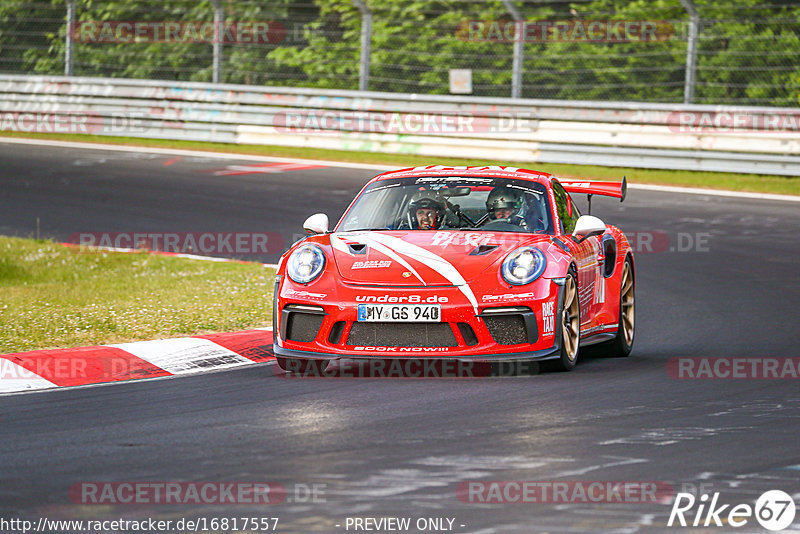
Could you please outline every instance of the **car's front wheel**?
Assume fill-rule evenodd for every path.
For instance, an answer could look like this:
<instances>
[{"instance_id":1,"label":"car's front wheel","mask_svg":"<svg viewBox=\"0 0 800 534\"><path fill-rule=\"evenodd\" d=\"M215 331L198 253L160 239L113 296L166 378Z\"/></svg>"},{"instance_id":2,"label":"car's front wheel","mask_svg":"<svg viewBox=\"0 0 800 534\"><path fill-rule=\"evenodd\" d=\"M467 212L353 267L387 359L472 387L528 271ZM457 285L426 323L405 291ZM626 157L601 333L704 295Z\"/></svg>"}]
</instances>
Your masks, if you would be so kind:
<instances>
[{"instance_id":1,"label":"car's front wheel","mask_svg":"<svg viewBox=\"0 0 800 534\"><path fill-rule=\"evenodd\" d=\"M565 279L564 292L561 320L561 344L559 358L553 362L553 369L560 371L571 371L577 363L580 340L580 310L576 278L572 268Z\"/></svg>"}]
</instances>

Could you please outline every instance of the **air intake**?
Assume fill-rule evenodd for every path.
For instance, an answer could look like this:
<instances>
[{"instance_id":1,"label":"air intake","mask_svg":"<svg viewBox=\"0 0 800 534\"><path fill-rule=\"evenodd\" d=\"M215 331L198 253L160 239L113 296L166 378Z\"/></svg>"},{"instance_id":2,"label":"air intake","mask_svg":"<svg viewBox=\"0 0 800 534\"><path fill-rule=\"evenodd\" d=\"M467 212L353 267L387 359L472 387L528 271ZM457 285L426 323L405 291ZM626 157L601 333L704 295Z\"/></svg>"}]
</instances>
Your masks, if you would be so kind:
<instances>
[{"instance_id":1,"label":"air intake","mask_svg":"<svg viewBox=\"0 0 800 534\"><path fill-rule=\"evenodd\" d=\"M531 309L527 307L515 307L489 308L484 310L480 315L496 343L503 345L532 344L538 340L538 332L535 315Z\"/></svg>"},{"instance_id":2,"label":"air intake","mask_svg":"<svg viewBox=\"0 0 800 534\"><path fill-rule=\"evenodd\" d=\"M322 307L316 306L293 304L285 306L282 311L280 324L281 332L281 337L286 340L300 342L310 342L315 340L326 314Z\"/></svg>"}]
</instances>

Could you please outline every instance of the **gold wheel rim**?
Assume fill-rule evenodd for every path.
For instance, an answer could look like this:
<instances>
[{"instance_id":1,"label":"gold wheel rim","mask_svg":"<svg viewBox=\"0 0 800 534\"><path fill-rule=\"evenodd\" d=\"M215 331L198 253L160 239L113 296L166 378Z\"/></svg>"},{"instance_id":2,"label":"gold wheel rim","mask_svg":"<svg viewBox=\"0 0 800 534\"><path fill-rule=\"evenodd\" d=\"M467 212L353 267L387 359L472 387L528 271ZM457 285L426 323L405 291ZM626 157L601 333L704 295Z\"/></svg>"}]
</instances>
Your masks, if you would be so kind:
<instances>
[{"instance_id":1,"label":"gold wheel rim","mask_svg":"<svg viewBox=\"0 0 800 534\"><path fill-rule=\"evenodd\" d=\"M568 276L565 285L565 292L562 323L562 337L566 354L570 361L574 361L577 356L579 341L580 330L579 307L576 286L573 276Z\"/></svg>"},{"instance_id":2,"label":"gold wheel rim","mask_svg":"<svg viewBox=\"0 0 800 534\"><path fill-rule=\"evenodd\" d=\"M621 285L621 322L623 334L628 347L632 344L634 335L635 317L635 309L634 282L632 274L632 270L629 262L626 262L623 271Z\"/></svg>"}]
</instances>

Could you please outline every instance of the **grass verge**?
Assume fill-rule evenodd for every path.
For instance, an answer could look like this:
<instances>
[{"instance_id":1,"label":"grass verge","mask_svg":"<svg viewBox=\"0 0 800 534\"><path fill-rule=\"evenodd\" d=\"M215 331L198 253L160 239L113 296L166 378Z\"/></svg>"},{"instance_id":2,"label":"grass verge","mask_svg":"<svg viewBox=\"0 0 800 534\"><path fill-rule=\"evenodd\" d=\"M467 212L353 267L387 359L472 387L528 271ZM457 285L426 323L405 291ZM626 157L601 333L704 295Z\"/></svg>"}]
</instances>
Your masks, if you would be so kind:
<instances>
[{"instance_id":1,"label":"grass verge","mask_svg":"<svg viewBox=\"0 0 800 534\"><path fill-rule=\"evenodd\" d=\"M274 269L257 264L222 263L141 253L83 252L50 241L0 237L0 354L39 349L71 347L154 339L223 331L236 331L271 324Z\"/></svg>"},{"instance_id":2,"label":"grass verge","mask_svg":"<svg viewBox=\"0 0 800 534\"><path fill-rule=\"evenodd\" d=\"M432 164L457 165L480 165L497 164L497 161L440 157L434 158L423 156L346 151L324 149L182 141L146 139L77 134L47 134L16 132L0 132L0 137L17 137L149 147L172 148L293 158L328 160L357 163L372 163L392 168ZM624 174L631 183L666 185L793 195L800 195L800 177L791 177L768 175L642 169L560 164L532 163L527 166L563 177L575 177L605 180L619 180Z\"/></svg>"}]
</instances>

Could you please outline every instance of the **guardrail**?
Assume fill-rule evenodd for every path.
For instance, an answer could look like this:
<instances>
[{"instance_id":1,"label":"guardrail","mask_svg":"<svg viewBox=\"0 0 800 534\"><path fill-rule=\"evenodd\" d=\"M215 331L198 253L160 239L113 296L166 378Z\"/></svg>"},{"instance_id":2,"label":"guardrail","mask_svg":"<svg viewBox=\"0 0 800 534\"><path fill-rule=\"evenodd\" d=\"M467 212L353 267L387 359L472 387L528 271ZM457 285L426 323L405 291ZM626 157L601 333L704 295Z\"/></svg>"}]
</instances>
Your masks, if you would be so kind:
<instances>
[{"instance_id":1,"label":"guardrail","mask_svg":"<svg viewBox=\"0 0 800 534\"><path fill-rule=\"evenodd\" d=\"M425 155L433 158L445 156L533 163L538 162L787 175L800 177L800 109L609 102L534 100L441 96L140 80L36 76L0 75L0 130L44 131L137 137L322 148Z\"/></svg>"}]
</instances>

